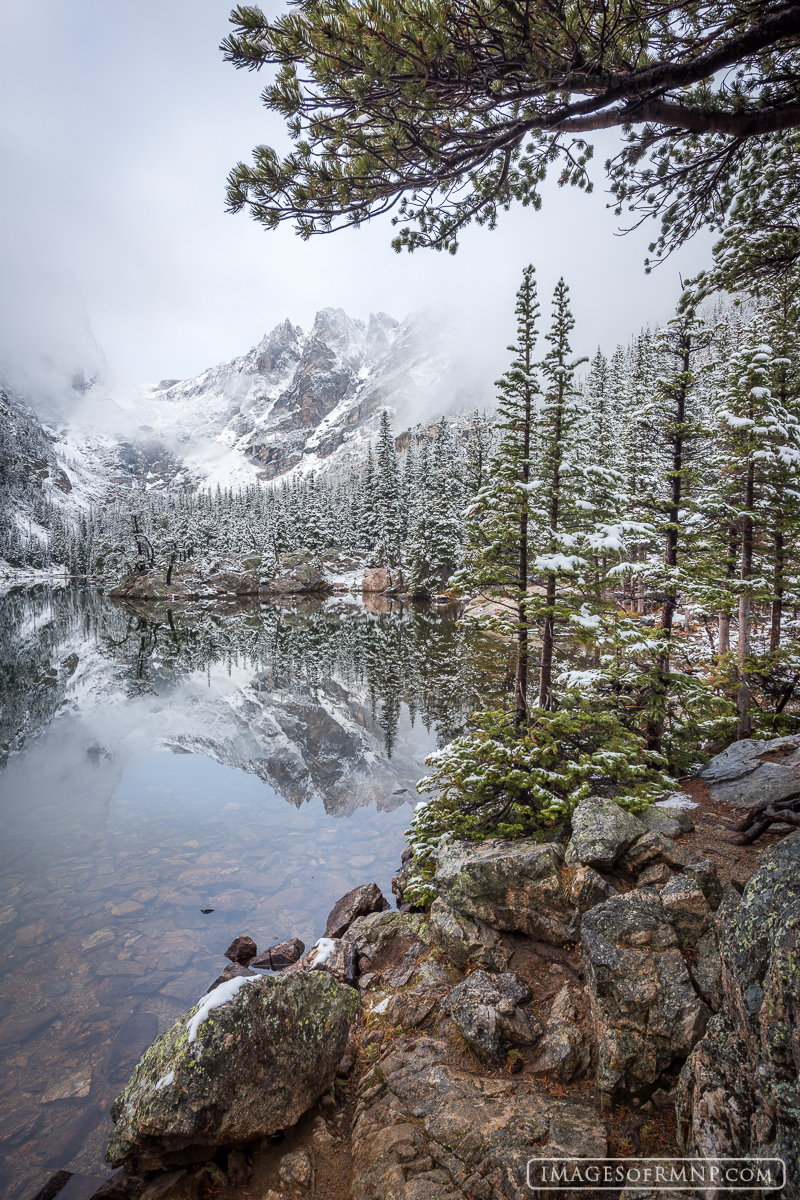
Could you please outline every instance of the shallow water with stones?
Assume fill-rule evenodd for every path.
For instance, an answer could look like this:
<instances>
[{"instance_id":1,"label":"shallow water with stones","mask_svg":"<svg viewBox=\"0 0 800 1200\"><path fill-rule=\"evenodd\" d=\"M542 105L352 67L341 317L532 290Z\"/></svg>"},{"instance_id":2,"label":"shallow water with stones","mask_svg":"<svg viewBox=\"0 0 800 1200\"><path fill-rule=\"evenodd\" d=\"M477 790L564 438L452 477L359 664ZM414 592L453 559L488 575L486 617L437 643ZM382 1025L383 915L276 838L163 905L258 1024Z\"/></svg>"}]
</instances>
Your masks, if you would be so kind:
<instances>
[{"instance_id":1,"label":"shallow water with stones","mask_svg":"<svg viewBox=\"0 0 800 1200\"><path fill-rule=\"evenodd\" d=\"M261 949L293 935L313 944L335 899L357 884L375 880L388 896L427 754L454 735L474 707L507 690L506 665L498 641L457 626L453 610L401 608L381 598L332 597L295 604L167 608L117 606L90 587L17 588L0 597L0 944L0 1193L9 1200L27 1200L59 1168L102 1179L109 1107L147 1044L199 999L225 964L222 952L237 933L251 934Z\"/></svg>"}]
</instances>

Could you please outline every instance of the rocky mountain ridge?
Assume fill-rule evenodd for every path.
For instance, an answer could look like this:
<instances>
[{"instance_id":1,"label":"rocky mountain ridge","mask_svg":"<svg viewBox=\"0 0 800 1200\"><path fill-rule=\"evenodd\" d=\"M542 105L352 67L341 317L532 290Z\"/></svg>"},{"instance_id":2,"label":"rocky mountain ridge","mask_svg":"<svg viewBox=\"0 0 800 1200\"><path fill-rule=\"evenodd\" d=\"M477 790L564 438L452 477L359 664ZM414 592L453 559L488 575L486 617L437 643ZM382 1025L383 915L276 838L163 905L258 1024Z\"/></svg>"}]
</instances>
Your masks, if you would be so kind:
<instances>
[{"instance_id":1,"label":"rocky mountain ridge","mask_svg":"<svg viewBox=\"0 0 800 1200\"><path fill-rule=\"evenodd\" d=\"M164 379L157 385L128 390L115 384L108 373L68 372L59 392L50 380L40 396L31 382L26 390L5 383L0 370L0 448L9 449L0 462L0 483L6 496L6 532L0 557L40 566L38 553L14 552L15 543L38 536L43 546L53 528L52 507L69 522L88 506L132 490L234 488L270 483L296 475L342 470L365 455L375 437L381 411L388 410L398 437L415 425L488 403L489 391L481 385L482 372L468 362L450 317L426 309L398 321L382 312L357 321L338 308L322 308L309 330L284 320L243 355L214 366L187 380Z\"/></svg>"},{"instance_id":2,"label":"rocky mountain ridge","mask_svg":"<svg viewBox=\"0 0 800 1200\"><path fill-rule=\"evenodd\" d=\"M453 332L446 319L425 310L398 321L384 313L372 314L367 322L353 319L340 309L323 308L308 331L285 319L246 353L185 380L169 380L132 392L116 391L99 410L96 402L79 405L63 427L53 431L57 454L74 462L92 463L108 481L148 488L171 486L239 486L278 479L291 471L322 471L350 456L363 454L384 408L389 410L398 431L420 420L430 421L446 412L486 399L458 371Z\"/></svg>"}]
</instances>

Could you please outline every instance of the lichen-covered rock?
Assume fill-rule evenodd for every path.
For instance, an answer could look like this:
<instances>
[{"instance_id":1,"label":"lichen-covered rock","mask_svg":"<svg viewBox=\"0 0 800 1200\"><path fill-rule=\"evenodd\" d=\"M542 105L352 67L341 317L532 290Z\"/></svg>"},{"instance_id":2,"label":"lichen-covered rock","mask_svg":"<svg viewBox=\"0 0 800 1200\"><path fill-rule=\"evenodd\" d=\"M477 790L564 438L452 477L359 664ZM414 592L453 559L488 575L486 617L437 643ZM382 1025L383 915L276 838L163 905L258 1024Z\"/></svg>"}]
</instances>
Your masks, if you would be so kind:
<instances>
[{"instance_id":1,"label":"lichen-covered rock","mask_svg":"<svg viewBox=\"0 0 800 1200\"><path fill-rule=\"evenodd\" d=\"M293 1124L332 1083L360 1005L357 993L322 971L234 980L215 992L158 1038L143 1056L131 1080L111 1108L113 1128L106 1157L113 1164L146 1171L211 1159L217 1147L237 1148ZM215 997L220 1006L209 1007Z\"/></svg>"},{"instance_id":2,"label":"lichen-covered rock","mask_svg":"<svg viewBox=\"0 0 800 1200\"><path fill-rule=\"evenodd\" d=\"M680 846L662 833L648 830L627 849L621 859L621 864L630 870L639 871L651 863L664 863L669 866L682 869L691 862L691 853L684 847Z\"/></svg>"},{"instance_id":3,"label":"lichen-covered rock","mask_svg":"<svg viewBox=\"0 0 800 1200\"><path fill-rule=\"evenodd\" d=\"M722 971L720 951L717 930L713 925L698 939L695 946L697 959L690 969L697 988L713 1013L719 1012L723 1002Z\"/></svg>"},{"instance_id":4,"label":"lichen-covered rock","mask_svg":"<svg viewBox=\"0 0 800 1200\"><path fill-rule=\"evenodd\" d=\"M208 599L213 600L237 596L243 598L257 594L267 585L267 576L262 577L260 556L250 556L224 565L218 565L210 573L202 571L195 561L173 563L171 568L165 565L135 571L125 577L107 593L112 598L133 601L140 600L155 601Z\"/></svg>"},{"instance_id":5,"label":"lichen-covered rock","mask_svg":"<svg viewBox=\"0 0 800 1200\"><path fill-rule=\"evenodd\" d=\"M330 590L330 584L318 566L309 558L304 560L297 557L299 552L295 552L294 559L291 563L286 562L291 556L282 556L282 572L266 584L264 590L270 594L285 595L324 592Z\"/></svg>"},{"instance_id":6,"label":"lichen-covered rock","mask_svg":"<svg viewBox=\"0 0 800 1200\"><path fill-rule=\"evenodd\" d=\"M380 1062L361 1082L353 1129L353 1200L463 1200L466 1195L486 1200L504 1200L524 1194L536 1199L536 1193L526 1187L526 1168L529 1157L604 1157L607 1151L605 1129L592 1104L582 1104L542 1094L534 1081L527 1082L525 1076L484 1078L450 1064L451 1048L443 1041L418 1037L414 1042L400 1036Z\"/></svg>"},{"instance_id":7,"label":"lichen-covered rock","mask_svg":"<svg viewBox=\"0 0 800 1200\"><path fill-rule=\"evenodd\" d=\"M554 999L548 1018L545 1031L536 1048L536 1055L528 1069L534 1074L540 1074L567 1082L586 1071L590 1062L590 1051L580 1024L578 1008L568 986L565 985Z\"/></svg>"},{"instance_id":8,"label":"lichen-covered rock","mask_svg":"<svg viewBox=\"0 0 800 1200\"><path fill-rule=\"evenodd\" d=\"M562 852L558 846L527 839L511 841L496 839L477 844L447 840L435 851L436 869L433 881L434 890L458 915L462 914L500 930L515 930L554 944L561 944L576 938L579 916L565 896L561 875Z\"/></svg>"},{"instance_id":9,"label":"lichen-covered rock","mask_svg":"<svg viewBox=\"0 0 800 1200\"><path fill-rule=\"evenodd\" d=\"M658 887L666 883L672 878L673 872L667 864L655 862L645 867L638 875L638 886L643 887L647 886Z\"/></svg>"},{"instance_id":10,"label":"lichen-covered rock","mask_svg":"<svg viewBox=\"0 0 800 1200\"><path fill-rule=\"evenodd\" d=\"M612 800L598 797L588 797L577 806L572 817L572 835L567 851L566 860L569 865L586 865L602 871L608 871L620 860L627 849L646 831L646 827L637 817L623 809Z\"/></svg>"},{"instance_id":11,"label":"lichen-covered rock","mask_svg":"<svg viewBox=\"0 0 800 1200\"><path fill-rule=\"evenodd\" d=\"M687 812L679 808L669 808L658 805L652 805L639 815L639 818L648 830L661 833L672 839L683 833L688 833L693 831L695 827L693 821Z\"/></svg>"},{"instance_id":12,"label":"lichen-covered rock","mask_svg":"<svg viewBox=\"0 0 800 1200\"><path fill-rule=\"evenodd\" d=\"M748 1152L751 1146L750 1125L756 1106L755 1081L748 1076L746 1051L731 1022L729 1013L724 1009L710 1020L707 1031L682 1070L676 1103L678 1122L678 1140L683 1153L706 1157L732 1157Z\"/></svg>"},{"instance_id":13,"label":"lichen-covered rock","mask_svg":"<svg viewBox=\"0 0 800 1200\"><path fill-rule=\"evenodd\" d=\"M295 964L287 969L287 974L308 971L326 971L340 982L354 988L359 975L358 962L358 952L356 946L341 939L322 938Z\"/></svg>"},{"instance_id":14,"label":"lichen-covered rock","mask_svg":"<svg viewBox=\"0 0 800 1200\"><path fill-rule=\"evenodd\" d=\"M576 869L571 881L569 894L571 902L583 913L598 904L604 902L617 893L616 889L610 884L593 868L589 866L581 866Z\"/></svg>"},{"instance_id":15,"label":"lichen-covered rock","mask_svg":"<svg viewBox=\"0 0 800 1200\"><path fill-rule=\"evenodd\" d=\"M598 1084L602 1092L611 1093L621 1089L634 1092L654 1081L675 1058L685 1057L704 1033L710 1012L695 990L658 893L651 889L637 889L596 906L583 916L581 931L583 960L598 1045Z\"/></svg>"},{"instance_id":16,"label":"lichen-covered rock","mask_svg":"<svg viewBox=\"0 0 800 1200\"><path fill-rule=\"evenodd\" d=\"M390 906L377 884L371 883L354 888L339 899L327 917L325 938L340 938L346 931L357 917L388 910Z\"/></svg>"},{"instance_id":17,"label":"lichen-covered rock","mask_svg":"<svg viewBox=\"0 0 800 1200\"><path fill-rule=\"evenodd\" d=\"M710 907L695 878L685 872L675 876L661 888L660 895L666 916L676 933L679 944L684 947L694 948L701 937L712 925L713 917Z\"/></svg>"},{"instance_id":18,"label":"lichen-covered rock","mask_svg":"<svg viewBox=\"0 0 800 1200\"><path fill-rule=\"evenodd\" d=\"M471 1046L487 1056L497 1058L502 1056L509 1046L532 1045L541 1034L542 1029L535 1017L524 1012L518 1005L530 999L531 993L527 985L511 972L492 975L478 969L456 986L442 1002L442 1007Z\"/></svg>"},{"instance_id":19,"label":"lichen-covered rock","mask_svg":"<svg viewBox=\"0 0 800 1200\"><path fill-rule=\"evenodd\" d=\"M483 921L475 921L464 915L458 915L438 896L433 902L430 912L429 933L431 944L443 954L456 967L465 970L470 967L477 967L487 971L501 972L508 966L509 954L495 931Z\"/></svg>"},{"instance_id":20,"label":"lichen-covered rock","mask_svg":"<svg viewBox=\"0 0 800 1200\"><path fill-rule=\"evenodd\" d=\"M750 878L739 903L729 890L718 912L724 1005L682 1070L677 1106L680 1143L685 1153L714 1157L737 1155L782 1157L789 1167L789 1185L783 1194L789 1200L800 1198L800 880L800 833L793 833L765 852L761 865Z\"/></svg>"},{"instance_id":21,"label":"lichen-covered rock","mask_svg":"<svg viewBox=\"0 0 800 1200\"><path fill-rule=\"evenodd\" d=\"M355 946L359 955L374 960L388 943L400 938L409 945L427 942L428 932L428 918L422 914L404 913L393 911L383 911L356 918L344 934L342 940Z\"/></svg>"},{"instance_id":22,"label":"lichen-covered rock","mask_svg":"<svg viewBox=\"0 0 800 1200\"><path fill-rule=\"evenodd\" d=\"M388 1007L387 1014L391 1026L395 1027L399 1026L404 1030L415 1028L422 1024L430 1016L437 1004L437 998L426 988L397 992L392 998Z\"/></svg>"},{"instance_id":23,"label":"lichen-covered rock","mask_svg":"<svg viewBox=\"0 0 800 1200\"><path fill-rule=\"evenodd\" d=\"M723 897L723 887L719 878L716 867L710 860L702 860L688 863L683 869L684 874L694 879L708 902L711 909L716 911L719 907Z\"/></svg>"}]
</instances>

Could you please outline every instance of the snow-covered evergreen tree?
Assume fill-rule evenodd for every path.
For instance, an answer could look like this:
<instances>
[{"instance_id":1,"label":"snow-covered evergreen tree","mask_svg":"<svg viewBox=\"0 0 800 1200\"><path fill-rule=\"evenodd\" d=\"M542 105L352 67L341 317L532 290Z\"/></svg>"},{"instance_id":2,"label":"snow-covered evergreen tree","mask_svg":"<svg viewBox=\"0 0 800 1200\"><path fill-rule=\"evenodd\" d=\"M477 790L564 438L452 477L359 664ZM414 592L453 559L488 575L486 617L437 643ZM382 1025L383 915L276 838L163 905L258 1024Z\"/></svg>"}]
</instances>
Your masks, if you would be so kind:
<instances>
[{"instance_id":1,"label":"snow-covered evergreen tree","mask_svg":"<svg viewBox=\"0 0 800 1200\"><path fill-rule=\"evenodd\" d=\"M388 413L384 410L381 415L376 448L374 515L375 525L375 553L379 564L394 570L400 566L402 557L401 545L402 541L401 480L394 438Z\"/></svg>"},{"instance_id":2,"label":"snow-covered evergreen tree","mask_svg":"<svg viewBox=\"0 0 800 1200\"><path fill-rule=\"evenodd\" d=\"M530 540L535 521L541 514L533 502L529 485L535 448L536 410L541 394L535 357L538 334L539 307L533 266L527 266L516 299L516 340L509 348L513 356L511 365L498 382L498 445L488 468L488 481L470 503L467 522L467 562L459 577L462 584L471 590L484 590L503 598L508 606L505 623L513 629L517 644L514 697L515 725L520 729L528 717L529 636L528 587Z\"/></svg>"}]
</instances>

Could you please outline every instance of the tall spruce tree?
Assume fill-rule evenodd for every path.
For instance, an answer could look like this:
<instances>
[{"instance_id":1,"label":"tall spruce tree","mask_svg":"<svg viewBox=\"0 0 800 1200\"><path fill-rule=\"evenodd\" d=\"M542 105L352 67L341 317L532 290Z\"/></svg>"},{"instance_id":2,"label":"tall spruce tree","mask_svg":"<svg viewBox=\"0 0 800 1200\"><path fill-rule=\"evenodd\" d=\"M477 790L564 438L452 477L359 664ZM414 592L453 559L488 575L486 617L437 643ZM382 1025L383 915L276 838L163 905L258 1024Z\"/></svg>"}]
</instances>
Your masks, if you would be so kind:
<instances>
[{"instance_id":1,"label":"tall spruce tree","mask_svg":"<svg viewBox=\"0 0 800 1200\"><path fill-rule=\"evenodd\" d=\"M538 703L541 708L551 708L553 701L553 662L557 619L564 614L557 612L558 584L565 580L574 588L576 572L589 564L576 552L586 525L586 478L580 467L579 443L586 430L586 405L574 382L575 370L586 358L572 359L570 341L574 320L569 305L569 291L562 277L556 286L553 298L551 328L546 336L551 346L541 365L546 384L537 426L536 478L532 486L538 519L536 527L537 554L533 564L536 574L543 578L545 593L543 605L532 602L540 611L542 622L542 643Z\"/></svg>"},{"instance_id":2,"label":"tall spruce tree","mask_svg":"<svg viewBox=\"0 0 800 1200\"><path fill-rule=\"evenodd\" d=\"M708 449L708 431L704 424L697 368L698 357L709 347L710 333L698 319L695 305L687 294L674 319L658 335L654 349L663 371L654 383L654 392L646 407L652 426L654 451L648 455L652 472L648 478L641 476L637 510L651 519L653 530L653 547L643 576L650 595L660 606L656 653L650 674L651 686L646 706L646 740L648 748L659 752L661 747L671 682L670 671L671 642L676 611L692 580L690 558L693 540L699 531L695 520L703 449Z\"/></svg>"},{"instance_id":3,"label":"tall spruce tree","mask_svg":"<svg viewBox=\"0 0 800 1200\"><path fill-rule=\"evenodd\" d=\"M380 564L392 570L399 567L401 560L402 523L401 506L401 480L394 438L387 410L382 410L376 447L375 482L375 505L374 514L376 529L375 545Z\"/></svg>"},{"instance_id":4,"label":"tall spruce tree","mask_svg":"<svg viewBox=\"0 0 800 1200\"><path fill-rule=\"evenodd\" d=\"M536 409L540 393L535 357L539 309L533 265L524 268L522 282L516 297L516 340L509 348L514 360L497 385L499 391L497 426L499 442L488 469L489 481L471 502L467 520L468 562L459 579L467 588L485 590L504 599L510 608L506 624L512 625L516 643L516 663L514 689L515 724L520 729L528 717L529 638L528 585L530 527L538 515L532 508L530 488Z\"/></svg>"}]
</instances>

